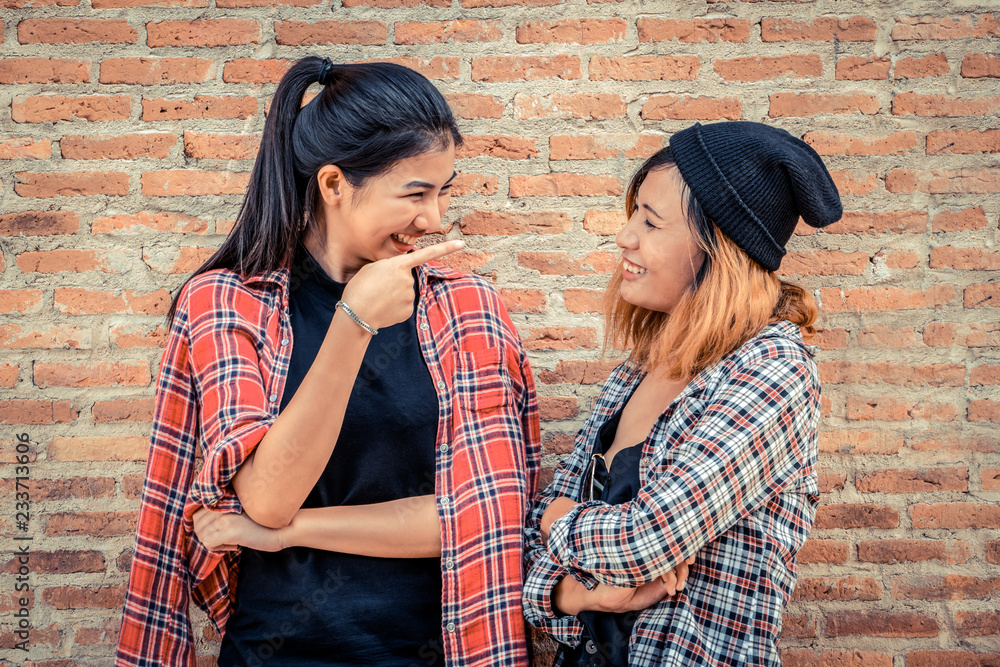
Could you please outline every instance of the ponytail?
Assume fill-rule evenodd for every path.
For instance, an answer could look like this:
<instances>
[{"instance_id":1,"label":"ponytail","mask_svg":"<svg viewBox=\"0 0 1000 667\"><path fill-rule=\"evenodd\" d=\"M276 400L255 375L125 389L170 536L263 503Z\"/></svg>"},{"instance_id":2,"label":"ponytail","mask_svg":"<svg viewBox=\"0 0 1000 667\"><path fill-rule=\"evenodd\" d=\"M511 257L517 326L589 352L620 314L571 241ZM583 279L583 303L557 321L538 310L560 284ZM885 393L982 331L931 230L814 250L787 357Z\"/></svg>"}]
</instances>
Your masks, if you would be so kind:
<instances>
[{"instance_id":1,"label":"ponytail","mask_svg":"<svg viewBox=\"0 0 1000 667\"><path fill-rule=\"evenodd\" d=\"M424 77L411 69L389 62L335 65L328 59L311 56L295 62L283 76L272 99L249 184L232 231L220 247L190 278L214 269L231 269L244 278L290 267L296 249L308 225L315 225L314 215L318 194L316 175L323 166L337 164L350 184L359 189L368 179L387 173L398 161L463 141L444 96ZM323 90L303 108L302 99L312 83L321 83ZM174 320L179 291L169 308L168 321Z\"/></svg>"}]
</instances>

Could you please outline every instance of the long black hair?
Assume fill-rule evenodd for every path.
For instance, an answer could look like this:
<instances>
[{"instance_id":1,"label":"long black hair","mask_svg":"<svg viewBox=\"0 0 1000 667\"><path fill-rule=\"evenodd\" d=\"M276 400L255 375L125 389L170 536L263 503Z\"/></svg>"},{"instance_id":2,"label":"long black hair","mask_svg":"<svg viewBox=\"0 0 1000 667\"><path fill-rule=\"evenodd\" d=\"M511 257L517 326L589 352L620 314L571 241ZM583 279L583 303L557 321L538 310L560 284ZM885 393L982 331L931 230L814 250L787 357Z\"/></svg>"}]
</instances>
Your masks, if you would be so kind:
<instances>
[{"instance_id":1,"label":"long black hair","mask_svg":"<svg viewBox=\"0 0 1000 667\"><path fill-rule=\"evenodd\" d=\"M318 194L317 175L322 166L337 165L353 188L361 188L368 179L385 174L400 160L463 143L451 110L441 94L424 76L404 66L385 62L335 65L325 58L306 57L293 64L282 78L273 97L247 190L232 231L217 251L190 278L217 268L232 269L244 278L291 266L297 245L309 226L315 226L314 213ZM324 84L320 93L305 106L300 105L307 88L317 81ZM172 322L180 291L172 303L167 319Z\"/></svg>"}]
</instances>

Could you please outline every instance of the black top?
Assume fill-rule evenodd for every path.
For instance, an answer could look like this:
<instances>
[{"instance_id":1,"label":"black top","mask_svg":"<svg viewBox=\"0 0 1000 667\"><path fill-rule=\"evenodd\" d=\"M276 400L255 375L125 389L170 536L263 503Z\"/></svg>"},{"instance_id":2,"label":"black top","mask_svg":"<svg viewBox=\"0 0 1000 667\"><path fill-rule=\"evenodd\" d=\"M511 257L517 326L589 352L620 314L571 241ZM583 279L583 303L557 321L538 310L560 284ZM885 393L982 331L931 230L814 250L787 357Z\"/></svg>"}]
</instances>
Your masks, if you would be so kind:
<instances>
[{"instance_id":1,"label":"black top","mask_svg":"<svg viewBox=\"0 0 1000 667\"><path fill-rule=\"evenodd\" d=\"M372 558L306 548L290 548L273 554L244 548L240 557L234 611L227 624L218 664L228 666L380 666L443 665L441 634L441 585L440 559ZM438 417L437 395L417 339L414 313L407 321L381 329L369 344L346 409L342 428L331 458L302 507L366 504L435 493L435 451ZM317 355L345 286L330 279L301 247L292 275L289 305L293 347L280 410L288 404Z\"/></svg>"},{"instance_id":2,"label":"black top","mask_svg":"<svg viewBox=\"0 0 1000 667\"><path fill-rule=\"evenodd\" d=\"M581 642L576 648L561 647L564 653L563 664L572 667L628 667L628 645L634 624L640 612L616 613L600 612L587 610L579 613L578 617L584 627ZM596 466L594 470L594 498L610 504L622 504L635 498L641 487L639 471L643 445L639 444L621 449L613 458L609 470L605 465L603 457L595 457L591 464ZM598 443L603 454L610 449L615 439L622 412L618 410L599 430Z\"/></svg>"}]
</instances>

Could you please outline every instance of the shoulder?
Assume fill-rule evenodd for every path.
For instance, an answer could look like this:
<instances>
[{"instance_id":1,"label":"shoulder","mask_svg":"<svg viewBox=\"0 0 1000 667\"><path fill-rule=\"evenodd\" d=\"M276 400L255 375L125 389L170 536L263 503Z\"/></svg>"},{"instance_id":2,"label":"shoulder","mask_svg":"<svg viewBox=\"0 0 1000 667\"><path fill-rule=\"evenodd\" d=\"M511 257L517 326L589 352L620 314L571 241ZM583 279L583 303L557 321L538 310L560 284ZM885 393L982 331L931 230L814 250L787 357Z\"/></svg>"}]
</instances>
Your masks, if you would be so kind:
<instances>
[{"instance_id":1,"label":"shoulder","mask_svg":"<svg viewBox=\"0 0 1000 667\"><path fill-rule=\"evenodd\" d=\"M276 285L271 285L270 277L252 277L246 280L230 269L216 269L193 276L183 287L178 303L178 309L183 310L192 328L202 324L220 325L247 322L260 323L276 302L278 291Z\"/></svg>"},{"instance_id":2,"label":"shoulder","mask_svg":"<svg viewBox=\"0 0 1000 667\"><path fill-rule=\"evenodd\" d=\"M429 286L441 297L445 299L456 317L477 316L498 316L507 317L507 312L499 292L485 278L435 262L429 262L422 268L426 272Z\"/></svg>"},{"instance_id":3,"label":"shoulder","mask_svg":"<svg viewBox=\"0 0 1000 667\"><path fill-rule=\"evenodd\" d=\"M714 379L721 383L738 379L742 382L751 377L759 376L769 382L782 381L798 385L819 387L818 369L810 348L803 340L797 326L787 321L782 321L770 324L716 366Z\"/></svg>"}]
</instances>

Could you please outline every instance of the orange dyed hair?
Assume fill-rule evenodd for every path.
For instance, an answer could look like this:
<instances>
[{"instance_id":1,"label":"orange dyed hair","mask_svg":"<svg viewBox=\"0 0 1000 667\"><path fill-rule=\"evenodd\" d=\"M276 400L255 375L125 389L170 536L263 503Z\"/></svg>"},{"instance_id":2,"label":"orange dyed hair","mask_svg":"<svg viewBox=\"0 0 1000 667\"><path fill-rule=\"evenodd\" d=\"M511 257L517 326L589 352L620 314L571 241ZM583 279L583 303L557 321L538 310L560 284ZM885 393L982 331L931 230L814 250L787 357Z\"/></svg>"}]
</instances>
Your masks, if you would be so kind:
<instances>
[{"instance_id":1,"label":"orange dyed hair","mask_svg":"<svg viewBox=\"0 0 1000 667\"><path fill-rule=\"evenodd\" d=\"M811 338L815 333L814 325L818 314L814 299L799 286L780 280L774 272L764 269L708 220L685 184L684 188L685 214L706 259L694 281L669 314L631 305L620 296L623 266L620 259L605 293L605 349L609 344L622 348L631 348L629 361L646 367L647 372L663 366L670 378L689 380L706 368L720 361L757 334L769 323L787 320L799 326L804 338ZM626 211L630 218L636 208L637 190L652 169L675 168L667 147L649 159L632 179L626 197Z\"/></svg>"}]
</instances>

